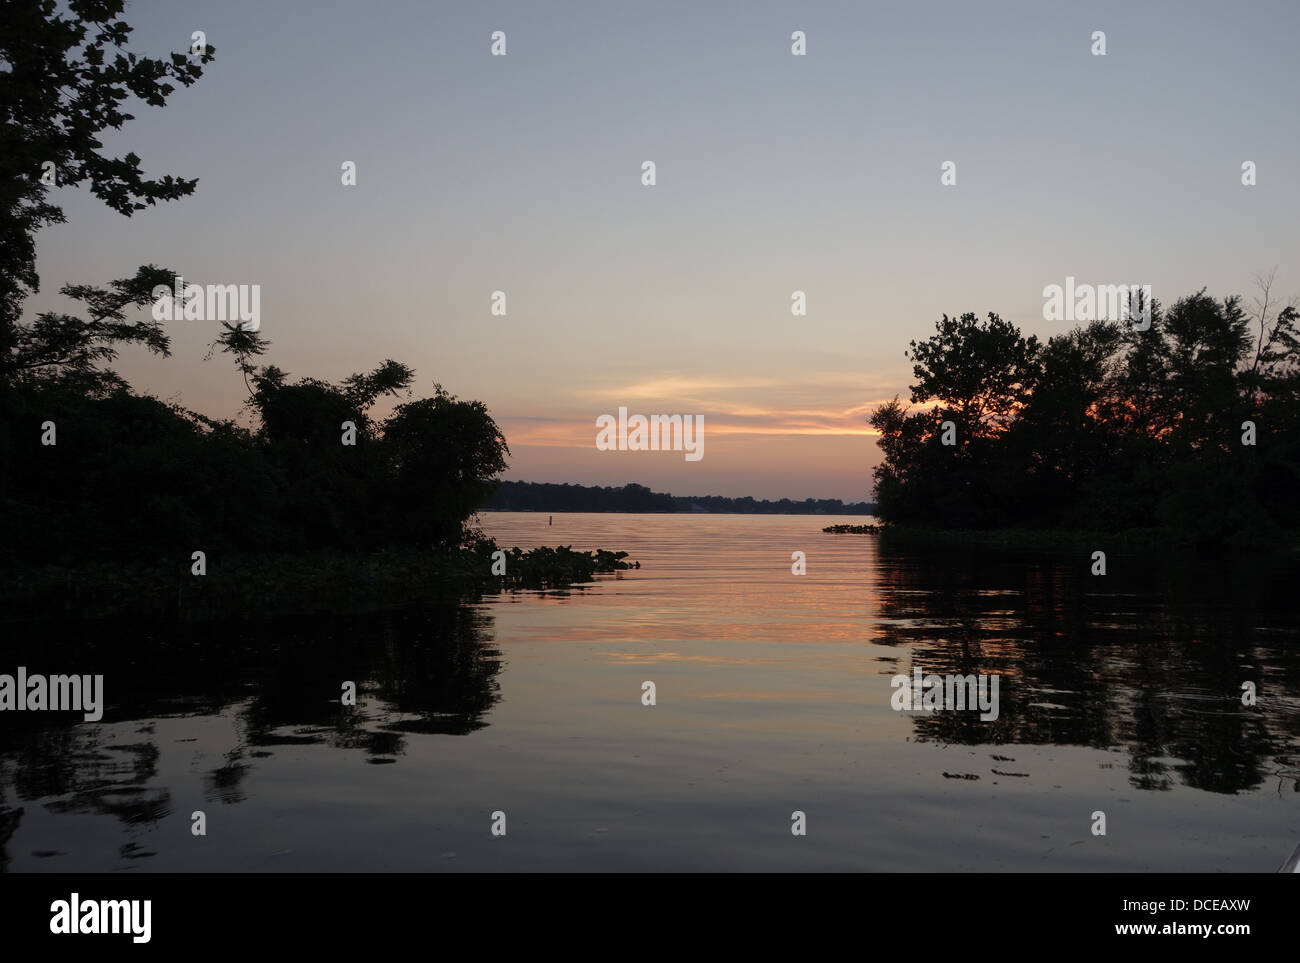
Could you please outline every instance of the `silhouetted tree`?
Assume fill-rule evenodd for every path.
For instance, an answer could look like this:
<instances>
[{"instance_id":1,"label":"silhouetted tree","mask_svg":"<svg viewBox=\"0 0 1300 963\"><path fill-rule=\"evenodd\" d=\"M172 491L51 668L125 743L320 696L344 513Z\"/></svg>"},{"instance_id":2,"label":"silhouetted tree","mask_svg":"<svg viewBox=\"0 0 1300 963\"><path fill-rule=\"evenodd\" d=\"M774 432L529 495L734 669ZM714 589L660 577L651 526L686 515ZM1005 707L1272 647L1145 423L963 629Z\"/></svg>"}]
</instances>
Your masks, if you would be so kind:
<instances>
[{"instance_id":1,"label":"silhouetted tree","mask_svg":"<svg viewBox=\"0 0 1300 963\"><path fill-rule=\"evenodd\" d=\"M505 439L482 402L459 400L436 384L434 396L399 405L383 424L380 451L388 476L390 499L387 505L393 538L427 544L448 544L463 538L463 524L496 487L493 478L506 469L505 457L509 452Z\"/></svg>"},{"instance_id":2,"label":"silhouetted tree","mask_svg":"<svg viewBox=\"0 0 1300 963\"><path fill-rule=\"evenodd\" d=\"M972 314L942 319L930 340L911 343L907 356L915 362L911 401L924 407L911 411L897 399L878 407L869 420L879 432L883 463L875 469L879 516L888 522L949 528L1014 526L1108 529L1160 526L1190 542L1220 544L1297 524L1293 492L1300 470L1300 351L1295 308L1270 309L1269 278L1256 308L1257 335L1237 296L1215 301L1202 290L1167 309L1151 303L1149 328L1098 321L1039 344L993 314L981 325ZM955 424L956 445L942 445L942 422ZM1244 422L1254 422L1255 444L1243 445Z\"/></svg>"},{"instance_id":3,"label":"silhouetted tree","mask_svg":"<svg viewBox=\"0 0 1300 963\"><path fill-rule=\"evenodd\" d=\"M65 5L51 0L4 0L0 5L0 59L8 68L0 72L0 384L9 380L17 360L49 357L59 349L77 351L77 326L49 323L20 337L19 322L22 301L40 286L35 264L35 233L43 226L64 221L62 209L48 199L50 187L87 184L91 193L127 217L143 207L192 194L197 181L173 177L147 178L134 152L116 158L102 153L101 132L120 128L133 117L122 108L129 95L151 106L162 107L176 86L194 84L214 54L211 45L194 57L174 52L167 60L141 57L124 49L132 28L120 19L125 0L73 0ZM92 335L100 346L121 327L105 326L80 332ZM86 297L94 316L101 314L93 297Z\"/></svg>"}]
</instances>

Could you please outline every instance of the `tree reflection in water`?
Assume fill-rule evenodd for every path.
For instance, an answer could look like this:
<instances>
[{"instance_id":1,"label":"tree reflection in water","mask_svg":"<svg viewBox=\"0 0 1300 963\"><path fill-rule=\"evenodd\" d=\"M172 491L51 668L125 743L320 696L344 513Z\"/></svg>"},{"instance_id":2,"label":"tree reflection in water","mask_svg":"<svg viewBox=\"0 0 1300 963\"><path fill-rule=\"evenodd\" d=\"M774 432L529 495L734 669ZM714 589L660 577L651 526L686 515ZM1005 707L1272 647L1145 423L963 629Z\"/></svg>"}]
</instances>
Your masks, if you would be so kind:
<instances>
[{"instance_id":1,"label":"tree reflection in water","mask_svg":"<svg viewBox=\"0 0 1300 963\"><path fill-rule=\"evenodd\" d=\"M5 846L23 817L22 802L42 801L49 812L113 815L129 829L144 829L173 813L170 791L156 786L158 751L151 720L234 712L238 737L219 765L204 776L204 797L210 802L231 804L244 801L243 783L277 747L311 744L363 751L372 762L392 762L402 755L408 734L464 735L488 725L485 718L499 698L500 652L490 644L490 617L479 608L450 604L381 615L202 625L153 626L142 633L139 625L77 624L16 628L2 649L7 663L104 674L107 706L104 723L142 722L130 741L111 739L100 724L77 725L74 714L9 713L0 734L0 870L9 862ZM341 705L343 681L357 682L357 706ZM148 856L126 844L122 856Z\"/></svg>"},{"instance_id":2,"label":"tree reflection in water","mask_svg":"<svg viewBox=\"0 0 1300 963\"><path fill-rule=\"evenodd\" d=\"M912 717L917 740L972 745L1052 744L1125 749L1134 788L1167 791L1176 781L1208 792L1231 793L1257 788L1268 779L1299 792L1300 708L1281 694L1300 689L1300 619L1286 601L1297 572L1194 557L1112 558L1111 576L1091 577L1086 562L1064 557L1027 556L972 548L922 549L892 545L881 540L876 579L882 634L877 643L912 648L912 661L901 660L884 671L909 675L915 665L928 674L1001 674L999 719L983 723L975 712L938 712ZM1256 682L1259 704L1245 707L1240 700L1244 681Z\"/></svg>"}]
</instances>

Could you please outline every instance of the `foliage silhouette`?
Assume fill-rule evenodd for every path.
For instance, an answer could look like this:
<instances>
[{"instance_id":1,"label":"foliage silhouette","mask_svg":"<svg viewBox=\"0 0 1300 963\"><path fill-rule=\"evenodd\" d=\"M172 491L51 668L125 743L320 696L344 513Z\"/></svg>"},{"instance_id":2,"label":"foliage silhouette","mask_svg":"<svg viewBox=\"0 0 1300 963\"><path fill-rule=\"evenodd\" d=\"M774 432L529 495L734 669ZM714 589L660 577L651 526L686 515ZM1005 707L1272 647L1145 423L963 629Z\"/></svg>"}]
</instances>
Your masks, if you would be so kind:
<instances>
[{"instance_id":1,"label":"foliage silhouette","mask_svg":"<svg viewBox=\"0 0 1300 963\"><path fill-rule=\"evenodd\" d=\"M875 469L879 517L888 524L943 529L1009 528L1120 531L1158 527L1161 538L1205 547L1275 541L1300 526L1295 487L1300 475L1300 347L1295 306L1271 311L1268 288L1252 317L1236 296L1217 301L1202 291L1178 300L1167 311L1153 301L1149 329L1098 321L1040 343L991 313L984 323L971 314L938 322L936 334L907 352L914 363L913 410L897 398L877 408L868 421L879 431L884 462ZM944 445L943 422L953 422L956 444ZM1254 424L1254 444L1246 444L1247 422Z\"/></svg>"}]
</instances>

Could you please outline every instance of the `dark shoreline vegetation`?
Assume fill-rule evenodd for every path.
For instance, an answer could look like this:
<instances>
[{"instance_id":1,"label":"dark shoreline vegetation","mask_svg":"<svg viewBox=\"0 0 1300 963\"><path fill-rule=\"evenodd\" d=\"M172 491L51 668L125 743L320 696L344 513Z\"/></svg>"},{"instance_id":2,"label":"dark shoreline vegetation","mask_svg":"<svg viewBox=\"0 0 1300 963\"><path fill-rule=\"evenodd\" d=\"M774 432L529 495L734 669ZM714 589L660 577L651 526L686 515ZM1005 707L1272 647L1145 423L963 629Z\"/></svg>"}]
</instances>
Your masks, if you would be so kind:
<instances>
[{"instance_id":1,"label":"dark shoreline vegetation","mask_svg":"<svg viewBox=\"0 0 1300 963\"><path fill-rule=\"evenodd\" d=\"M468 525L506 466L507 442L481 402L459 400L435 383L431 396L411 399L414 371L392 359L334 383L258 363L270 346L257 324L221 319L208 353L229 354L242 381L253 427L210 417L135 391L109 367L125 345L167 357L171 341L153 307L160 291L176 288L176 272L150 265L105 286L66 284L60 289L76 312L46 311L26 321L22 306L38 288L35 236L43 226L64 221L63 209L50 202L51 186L82 186L123 216L194 193L197 180L145 177L137 155L107 156L98 137L133 119L120 106L133 99L161 108L177 87L196 83L215 48L158 59L125 53L131 27L118 19L125 4L109 1L61 12L51 3L13 11L2 52L11 69L0 76L5 116L0 132L0 505L5 523L0 548L0 620L75 615L145 614L188 619L325 611L365 611L427 599L465 598L496 589L565 587L628 567L624 553L573 551L571 547L505 551ZM403 399L381 421L374 412L381 399Z\"/></svg>"},{"instance_id":2,"label":"dark shoreline vegetation","mask_svg":"<svg viewBox=\"0 0 1300 963\"><path fill-rule=\"evenodd\" d=\"M458 400L436 385L434 396L398 404L382 422L368 413L380 394L405 392L414 374L394 361L334 385L311 377L290 383L280 370L247 362L267 347L257 334L227 324L216 345L238 352L256 428L215 420L137 393L97 370L11 375L0 382L6 416L0 430L0 494L7 525L0 551L0 619L31 618L78 610L94 615L133 614L188 619L329 611L367 611L424 600L466 599L491 590L559 588L591 581L595 575L632 567L624 553L575 551L569 546L505 550L469 525L505 465L506 441L482 403ZM41 444L48 431L55 444Z\"/></svg>"},{"instance_id":3,"label":"dark shoreline vegetation","mask_svg":"<svg viewBox=\"0 0 1300 963\"><path fill-rule=\"evenodd\" d=\"M888 532L918 531L918 537L969 539L974 532L1001 532L1006 543L1029 544L1029 532L1048 542L1098 531L1149 545L1210 550L1294 548L1300 526L1300 312L1277 302L1271 275L1258 277L1259 295L1248 312L1236 295L1216 301L1203 291L1178 299L1167 311L1158 301L1130 303L1128 313L1140 323L1096 321L1041 342L995 315L943 317L928 341L911 343L907 355L913 362L912 411L896 397L871 415L885 460L875 469L878 518Z\"/></svg>"},{"instance_id":4,"label":"dark shoreline vegetation","mask_svg":"<svg viewBox=\"0 0 1300 963\"><path fill-rule=\"evenodd\" d=\"M484 594L519 589L550 590L574 588L595 581L594 576L640 566L624 561L627 552L579 552L567 546L506 551L507 575L491 575L495 542L484 540L474 545L437 553L406 550L365 555L335 552L294 555L242 556L229 560L218 573L196 578L187 565L151 565L111 562L71 567L56 565L6 573L0 591L0 624L26 621L104 619L131 617L177 622L236 621L288 615L358 614L392 611L414 606L479 601Z\"/></svg>"},{"instance_id":5,"label":"dark shoreline vegetation","mask_svg":"<svg viewBox=\"0 0 1300 963\"><path fill-rule=\"evenodd\" d=\"M866 502L844 503L839 499L808 499L797 501L785 498L776 501L757 500L750 496L733 498L721 496L679 496L655 492L645 486L634 483L619 487L607 487L515 481L503 481L485 504L482 511L641 513L785 514L870 515L876 506Z\"/></svg>"}]
</instances>

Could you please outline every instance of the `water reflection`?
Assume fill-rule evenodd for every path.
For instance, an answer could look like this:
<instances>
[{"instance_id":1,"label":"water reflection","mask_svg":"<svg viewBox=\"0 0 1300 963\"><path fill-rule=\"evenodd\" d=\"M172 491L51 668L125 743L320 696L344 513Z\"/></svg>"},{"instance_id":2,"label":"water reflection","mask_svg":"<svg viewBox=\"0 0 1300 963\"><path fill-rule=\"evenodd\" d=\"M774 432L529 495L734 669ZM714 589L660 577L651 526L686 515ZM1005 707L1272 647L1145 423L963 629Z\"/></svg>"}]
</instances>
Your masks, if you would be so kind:
<instances>
[{"instance_id":1,"label":"water reflection","mask_svg":"<svg viewBox=\"0 0 1300 963\"><path fill-rule=\"evenodd\" d=\"M15 628L1 649L7 673L24 664L29 670L104 674L107 701L103 724L148 719L129 742L110 739L104 724L78 725L78 713L7 712L0 733L0 870L10 862L5 845L25 814L14 802L41 803L50 814L110 814L128 828L147 828L173 813L170 791L155 786L160 751L153 734L158 720L233 712L237 739L203 780L204 798L214 804L235 804L245 800L244 784L259 763L282 747L317 744L365 753L371 763L393 762L402 755L408 734L465 735L487 725L486 716L499 698L500 653L490 643L490 616L467 606L450 605L379 616L200 625L155 626L142 633L137 625L85 624ZM356 682L357 706L341 705L342 682ZM120 853L125 859L152 855L129 842Z\"/></svg>"},{"instance_id":2,"label":"water reflection","mask_svg":"<svg viewBox=\"0 0 1300 963\"><path fill-rule=\"evenodd\" d=\"M1175 781L1210 792L1235 794L1275 780L1277 787L1300 792L1300 706L1289 694L1300 690L1300 625L1294 607L1284 604L1296 572L1196 558L1111 558L1109 576L1094 577L1079 559L1033 557L976 549L921 550L893 545L886 539L880 544L875 584L881 610L881 644L910 647L913 655L884 671L903 674L918 666L927 674L1001 674L1000 715L996 722L981 722L975 712L940 712L913 717L917 740L961 744L1040 744L1126 747L1131 786L1146 790L1169 790ZM1241 704L1243 681L1258 686L1258 705Z\"/></svg>"},{"instance_id":3,"label":"water reflection","mask_svg":"<svg viewBox=\"0 0 1300 963\"><path fill-rule=\"evenodd\" d=\"M773 804L791 790L818 801L820 817L850 826L863 800L918 800L898 846L904 855L960 830L953 807L988 823L1015 814L1007 866L1033 869L1058 842L1053 798L1138 789L1159 814L1234 825L1288 840L1300 782L1300 615L1290 601L1298 566L1177 558L1131 559L1112 552L1107 577L1091 577L1086 557L906 547L873 537L816 538L823 520L587 516L561 534L525 517L516 544L535 545L548 538L633 550L646 566L576 594L512 594L481 605L421 608L391 615L196 626L50 625L3 630L0 671L103 673L107 702L103 723L81 724L79 713L6 712L0 719L0 868L280 868L264 861L296 847L294 868L430 867L452 851L478 868L587 866L571 825L607 828L613 812L643 812L644 836L621 840L620 866L670 854L687 866L708 848L652 834L709 824L672 813L734 814ZM897 718L879 680L917 667L938 675L1000 674L998 719L953 712ZM531 852L478 847L487 814L505 798L534 821ZM899 854L867 849L877 837L842 830L826 859L862 859L846 866L892 866ZM1157 825L1133 865L1179 865L1182 840ZM223 826L222 847L187 847L190 812L199 807ZM1250 865L1239 840L1215 856L1221 869ZM1219 807L1245 792L1284 797L1264 811L1251 798L1230 812ZM808 576L789 576L791 545L809 546ZM664 682L654 713L639 702L646 677ZM514 665L502 703L498 634ZM1259 705L1241 706L1241 682L1258 684ZM342 682L357 683L358 706L340 705ZM758 852L738 834L734 853Z\"/></svg>"}]
</instances>

